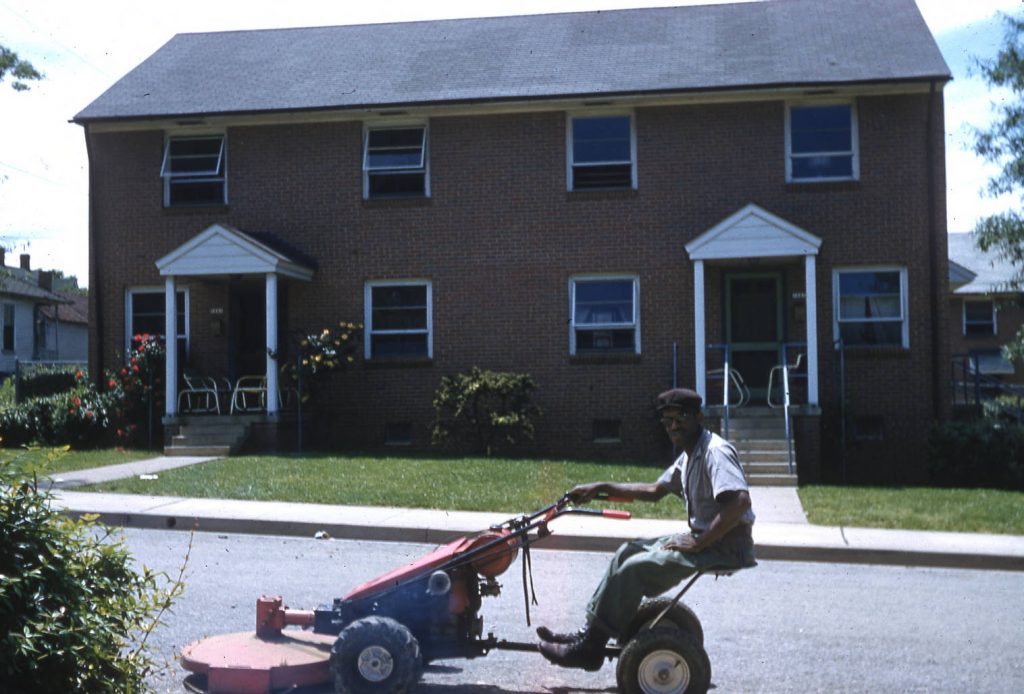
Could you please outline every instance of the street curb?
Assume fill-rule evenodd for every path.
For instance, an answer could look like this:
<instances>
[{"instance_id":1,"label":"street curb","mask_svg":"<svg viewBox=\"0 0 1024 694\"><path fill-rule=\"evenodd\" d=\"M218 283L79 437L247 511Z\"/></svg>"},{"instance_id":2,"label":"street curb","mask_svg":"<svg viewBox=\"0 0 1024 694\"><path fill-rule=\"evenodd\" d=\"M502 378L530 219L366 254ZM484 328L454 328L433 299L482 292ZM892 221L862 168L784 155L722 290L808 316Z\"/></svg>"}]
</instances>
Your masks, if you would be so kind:
<instances>
[{"instance_id":1,"label":"street curb","mask_svg":"<svg viewBox=\"0 0 1024 694\"><path fill-rule=\"evenodd\" d=\"M376 526L341 523L315 523L274 519L191 517L172 514L107 512L95 513L79 509L63 509L66 515L75 518L91 515L108 525L134 528L286 536L311 538L321 531L334 539L442 544L475 531L462 529L396 526ZM836 547L758 543L755 547L757 558L764 560L862 564L915 567L1012 571L1024 571L1024 556L988 554L885 549L866 547ZM552 532L538 547L545 549L579 551L612 552L623 542L623 538L603 536Z\"/></svg>"}]
</instances>

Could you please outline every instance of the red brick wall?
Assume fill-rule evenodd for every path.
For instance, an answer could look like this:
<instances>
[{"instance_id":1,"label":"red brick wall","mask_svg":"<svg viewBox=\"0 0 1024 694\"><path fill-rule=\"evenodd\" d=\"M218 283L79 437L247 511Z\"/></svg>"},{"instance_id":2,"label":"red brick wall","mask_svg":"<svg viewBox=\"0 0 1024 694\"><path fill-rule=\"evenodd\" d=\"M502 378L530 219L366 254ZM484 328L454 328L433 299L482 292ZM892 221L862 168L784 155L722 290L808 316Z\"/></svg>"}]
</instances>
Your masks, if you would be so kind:
<instances>
[{"instance_id":1,"label":"red brick wall","mask_svg":"<svg viewBox=\"0 0 1024 694\"><path fill-rule=\"evenodd\" d=\"M196 210L163 210L159 172L163 133L92 134L94 240L99 246L90 279L106 321L99 340L108 364L123 341L124 287L136 284L160 284L154 261L214 223L227 223L245 231L272 233L318 263L313 283L285 282L288 327L316 329L339 320L363 320L363 286L369 280L418 277L433 282L434 358L430 364L366 365L338 377L318 409L317 430L326 438L356 448L381 445L385 421L412 421L416 447L428 446L432 394L442 376L472 367L531 372L540 387L536 400L545 413L529 452L560 456L637 458L661 462L668 445L654 420L650 399L672 381L672 344L678 344L680 383L693 383L693 271L683 245L751 201L823 239L817 277L822 403L828 410L838 399L832 350L832 266L853 264L900 264L909 268L910 351L888 350L846 359L850 407L886 417L886 442L865 452L863 474L902 476L922 467L917 457L934 410L933 338L940 315L931 302L927 142L927 95L859 99L860 182L844 184L785 184L783 102L645 108L636 110L638 191L606 193L565 192L565 116L561 113L435 118L430 121L431 200L365 203L361 196L361 123L338 123L229 128L229 206ZM569 357L569 276L604 272L639 275L642 354L599 358ZM228 339L214 335L208 309L227 304L227 284L192 281L192 353L204 369L225 369ZM803 290L803 260L770 263L786 273L788 339L804 339L804 327L791 295ZM712 264L707 273L708 342L721 340L721 270ZM622 444L593 444L593 419L621 419ZM941 192L942 124L937 118L933 163ZM944 198L934 198L936 226L945 258Z\"/></svg>"}]
</instances>

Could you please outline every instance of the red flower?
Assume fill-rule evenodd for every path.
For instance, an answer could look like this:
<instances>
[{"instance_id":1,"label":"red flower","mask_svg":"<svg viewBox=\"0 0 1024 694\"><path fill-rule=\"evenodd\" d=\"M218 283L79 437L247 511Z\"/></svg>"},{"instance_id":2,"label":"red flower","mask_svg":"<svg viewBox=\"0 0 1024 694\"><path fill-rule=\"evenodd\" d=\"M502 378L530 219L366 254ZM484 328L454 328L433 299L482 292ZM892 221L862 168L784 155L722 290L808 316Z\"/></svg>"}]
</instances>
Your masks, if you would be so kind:
<instances>
[{"instance_id":1,"label":"red flower","mask_svg":"<svg viewBox=\"0 0 1024 694\"><path fill-rule=\"evenodd\" d=\"M108 387L113 388L117 385L115 379L111 378L108 383Z\"/></svg>"},{"instance_id":2,"label":"red flower","mask_svg":"<svg viewBox=\"0 0 1024 694\"><path fill-rule=\"evenodd\" d=\"M128 375L128 372L126 368L123 368L120 370L120 374L124 376Z\"/></svg>"},{"instance_id":3,"label":"red flower","mask_svg":"<svg viewBox=\"0 0 1024 694\"><path fill-rule=\"evenodd\" d=\"M77 380L81 380L84 378L84 374L81 370L77 370L75 374L75 379Z\"/></svg>"},{"instance_id":4,"label":"red flower","mask_svg":"<svg viewBox=\"0 0 1024 694\"><path fill-rule=\"evenodd\" d=\"M137 365L133 365L132 367L132 371L136 373L138 373L140 370L138 366Z\"/></svg>"},{"instance_id":5,"label":"red flower","mask_svg":"<svg viewBox=\"0 0 1024 694\"><path fill-rule=\"evenodd\" d=\"M123 430L119 428L116 432L117 437L119 437L119 438L124 436L124 432Z\"/></svg>"},{"instance_id":6,"label":"red flower","mask_svg":"<svg viewBox=\"0 0 1024 694\"><path fill-rule=\"evenodd\" d=\"M87 418L91 419L94 416L92 411L86 411L85 414L86 418Z\"/></svg>"}]
</instances>

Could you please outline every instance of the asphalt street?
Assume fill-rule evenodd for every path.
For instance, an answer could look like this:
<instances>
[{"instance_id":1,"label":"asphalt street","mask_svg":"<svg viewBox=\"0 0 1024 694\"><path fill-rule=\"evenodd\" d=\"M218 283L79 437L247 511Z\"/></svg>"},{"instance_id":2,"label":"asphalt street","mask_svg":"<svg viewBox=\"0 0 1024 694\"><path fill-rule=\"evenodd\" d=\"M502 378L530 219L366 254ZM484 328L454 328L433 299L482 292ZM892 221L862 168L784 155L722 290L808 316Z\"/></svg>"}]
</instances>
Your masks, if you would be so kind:
<instances>
[{"instance_id":1,"label":"asphalt street","mask_svg":"<svg viewBox=\"0 0 1024 694\"><path fill-rule=\"evenodd\" d=\"M1024 665L1019 657L1019 644L1024 632L1024 597L1018 572L764 561L757 568L718 580L703 578L688 595L688 602L704 623L714 692L1024 692ZM429 545L196 533L186 575L187 591L151 641L165 667L150 679L157 692L182 692L185 673L172 659L183 645L206 635L253 629L255 600L260 594L282 595L290 607L311 609L433 548ZM596 673L559 669L530 653L496 652L474 661L455 660L429 665L419 691L435 694L560 694L616 691L613 663ZM605 553L534 550L534 580L539 604L531 608L533 623L569 629L582 623L584 604L610 556ZM485 631L510 640L532 640L533 628L526 625L519 564L502 576L503 596L484 600ZM190 534L177 531L126 529L125 536L139 563L175 574L186 552Z\"/></svg>"}]
</instances>

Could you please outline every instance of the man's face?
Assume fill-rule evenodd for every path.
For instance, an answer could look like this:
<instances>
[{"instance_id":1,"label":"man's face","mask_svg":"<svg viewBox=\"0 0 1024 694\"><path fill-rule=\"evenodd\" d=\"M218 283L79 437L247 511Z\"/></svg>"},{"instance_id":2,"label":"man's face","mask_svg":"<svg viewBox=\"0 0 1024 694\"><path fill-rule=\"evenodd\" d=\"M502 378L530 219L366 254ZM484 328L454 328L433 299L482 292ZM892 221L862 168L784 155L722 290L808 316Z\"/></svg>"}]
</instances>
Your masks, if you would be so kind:
<instances>
[{"instance_id":1,"label":"man's face","mask_svg":"<svg viewBox=\"0 0 1024 694\"><path fill-rule=\"evenodd\" d=\"M698 411L688 409L666 408L661 415L661 421L673 444L678 448L689 449L694 444L702 429L702 414Z\"/></svg>"}]
</instances>

